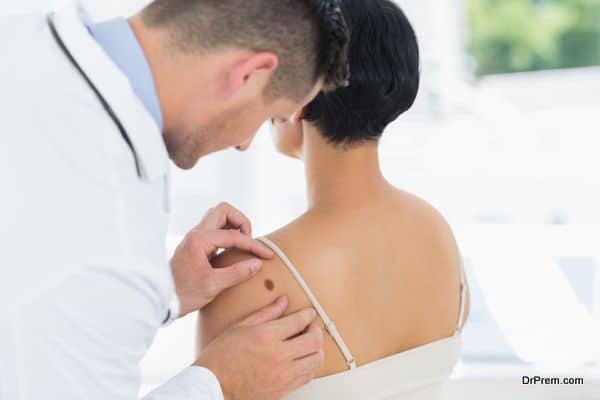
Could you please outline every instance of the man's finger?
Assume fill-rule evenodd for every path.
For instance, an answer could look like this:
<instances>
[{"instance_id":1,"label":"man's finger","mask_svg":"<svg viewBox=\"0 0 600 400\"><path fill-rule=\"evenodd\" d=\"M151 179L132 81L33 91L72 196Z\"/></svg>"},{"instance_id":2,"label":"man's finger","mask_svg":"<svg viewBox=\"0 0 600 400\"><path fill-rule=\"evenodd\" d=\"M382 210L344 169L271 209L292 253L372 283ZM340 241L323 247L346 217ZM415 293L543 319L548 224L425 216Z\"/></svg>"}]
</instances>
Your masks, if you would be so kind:
<instances>
[{"instance_id":1,"label":"man's finger","mask_svg":"<svg viewBox=\"0 0 600 400\"><path fill-rule=\"evenodd\" d=\"M267 259L273 257L273 252L261 242L239 232L231 230L216 230L206 232L204 236L207 241L205 251L207 255L213 253L219 249L229 249L234 248L246 251L262 258Z\"/></svg>"},{"instance_id":2,"label":"man's finger","mask_svg":"<svg viewBox=\"0 0 600 400\"><path fill-rule=\"evenodd\" d=\"M316 353L294 361L293 364L294 376L296 376L296 382L301 386L307 383L314 378L317 374L319 370L323 365L324 361L324 351L320 351Z\"/></svg>"},{"instance_id":3,"label":"man's finger","mask_svg":"<svg viewBox=\"0 0 600 400\"><path fill-rule=\"evenodd\" d=\"M216 286L219 293L224 290L242 283L246 281L256 274L261 268L263 263L260 259L252 258L254 259L245 260L223 268L215 269L214 274L214 278L216 282Z\"/></svg>"},{"instance_id":4,"label":"man's finger","mask_svg":"<svg viewBox=\"0 0 600 400\"><path fill-rule=\"evenodd\" d=\"M286 391L282 393L281 398L286 395L306 385L311 382L314 378L316 376L308 375L305 375L301 376L295 377L290 384L286 386Z\"/></svg>"},{"instance_id":5,"label":"man's finger","mask_svg":"<svg viewBox=\"0 0 600 400\"><path fill-rule=\"evenodd\" d=\"M308 308L274 321L269 322L269 328L273 330L274 335L278 338L282 340L288 339L302 333L315 318L317 314L315 310L311 308Z\"/></svg>"},{"instance_id":6,"label":"man's finger","mask_svg":"<svg viewBox=\"0 0 600 400\"><path fill-rule=\"evenodd\" d=\"M239 210L227 203L223 202L216 207L207 212L199 226L205 230L215 230L227 228L234 229L239 229L241 233L251 236L252 229L250 220Z\"/></svg>"},{"instance_id":7,"label":"man's finger","mask_svg":"<svg viewBox=\"0 0 600 400\"><path fill-rule=\"evenodd\" d=\"M300 359L319 352L323 350L324 337L322 329L315 324L311 324L306 332L285 342L286 350L286 354L290 354L292 359Z\"/></svg>"},{"instance_id":8,"label":"man's finger","mask_svg":"<svg viewBox=\"0 0 600 400\"><path fill-rule=\"evenodd\" d=\"M225 218L225 226L233 227L239 229L241 233L248 236L252 236L252 228L250 220L240 211L230 206L226 209Z\"/></svg>"},{"instance_id":9,"label":"man's finger","mask_svg":"<svg viewBox=\"0 0 600 400\"><path fill-rule=\"evenodd\" d=\"M277 298L274 302L267 306L253 313L237 324L239 326L253 326L263 324L280 318L288 307L288 300L286 296L282 296Z\"/></svg>"}]
</instances>

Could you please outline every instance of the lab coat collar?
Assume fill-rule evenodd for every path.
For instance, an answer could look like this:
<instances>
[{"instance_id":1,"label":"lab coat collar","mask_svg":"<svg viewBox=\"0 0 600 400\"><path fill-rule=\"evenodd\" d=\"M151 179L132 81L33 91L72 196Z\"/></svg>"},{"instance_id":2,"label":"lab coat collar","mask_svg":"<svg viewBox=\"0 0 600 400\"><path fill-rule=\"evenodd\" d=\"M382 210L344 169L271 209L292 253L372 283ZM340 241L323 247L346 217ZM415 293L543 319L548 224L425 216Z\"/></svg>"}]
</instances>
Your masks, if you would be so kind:
<instances>
[{"instance_id":1,"label":"lab coat collar","mask_svg":"<svg viewBox=\"0 0 600 400\"><path fill-rule=\"evenodd\" d=\"M89 33L83 20L85 16L75 7L69 7L54 14L54 23L58 34L77 63L113 110L115 115L125 129L140 163L142 179L150 180L165 175L169 167L169 159L163 137L156 123L132 89L129 81Z\"/></svg>"}]
</instances>

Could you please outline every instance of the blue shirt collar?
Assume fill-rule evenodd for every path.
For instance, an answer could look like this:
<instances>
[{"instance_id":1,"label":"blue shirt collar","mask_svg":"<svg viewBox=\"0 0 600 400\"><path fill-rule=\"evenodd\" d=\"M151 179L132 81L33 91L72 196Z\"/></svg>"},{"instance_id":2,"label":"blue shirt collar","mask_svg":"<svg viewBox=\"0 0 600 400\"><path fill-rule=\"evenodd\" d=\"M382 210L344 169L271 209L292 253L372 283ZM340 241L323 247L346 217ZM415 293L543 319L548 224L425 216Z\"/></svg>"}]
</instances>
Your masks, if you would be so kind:
<instances>
[{"instance_id":1,"label":"blue shirt collar","mask_svg":"<svg viewBox=\"0 0 600 400\"><path fill-rule=\"evenodd\" d=\"M89 24L88 28L91 34L108 55L119 68L128 78L133 90L139 98L153 118L161 131L163 128L163 122L162 113L153 77L149 65L142 49L136 37L127 20L123 17L96 24Z\"/></svg>"}]
</instances>

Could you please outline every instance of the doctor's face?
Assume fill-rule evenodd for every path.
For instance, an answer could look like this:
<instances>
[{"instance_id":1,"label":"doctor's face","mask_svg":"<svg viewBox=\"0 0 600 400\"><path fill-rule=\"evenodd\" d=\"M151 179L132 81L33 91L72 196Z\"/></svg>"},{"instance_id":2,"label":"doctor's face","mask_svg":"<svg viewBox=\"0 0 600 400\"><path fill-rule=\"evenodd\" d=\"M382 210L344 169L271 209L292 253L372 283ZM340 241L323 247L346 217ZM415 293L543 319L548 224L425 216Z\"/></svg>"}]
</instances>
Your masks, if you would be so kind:
<instances>
[{"instance_id":1,"label":"doctor's face","mask_svg":"<svg viewBox=\"0 0 600 400\"><path fill-rule=\"evenodd\" d=\"M183 169L192 169L199 159L209 154L230 148L234 148L240 151L244 151L248 149L262 124L270 120L288 120L311 101L322 88L322 83L317 83L306 97L299 103L286 98L280 98L269 101L261 95L254 101L232 107L224 107L210 115L203 115L203 119L195 122L194 127L176 136L180 140L169 140L173 135L166 135L167 147L171 158L176 165Z\"/></svg>"}]
</instances>

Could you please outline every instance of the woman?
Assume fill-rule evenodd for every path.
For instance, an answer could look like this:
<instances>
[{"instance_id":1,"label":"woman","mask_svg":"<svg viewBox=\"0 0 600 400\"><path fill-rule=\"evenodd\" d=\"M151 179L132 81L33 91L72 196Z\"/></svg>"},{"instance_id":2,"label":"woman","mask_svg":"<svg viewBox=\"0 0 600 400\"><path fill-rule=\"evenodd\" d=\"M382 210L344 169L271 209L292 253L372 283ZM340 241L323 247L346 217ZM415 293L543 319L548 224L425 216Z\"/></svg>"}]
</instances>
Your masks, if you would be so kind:
<instances>
[{"instance_id":1,"label":"woman","mask_svg":"<svg viewBox=\"0 0 600 400\"><path fill-rule=\"evenodd\" d=\"M220 333L252 311L271 302L280 295L289 296L289 313L312 305L320 315L317 323L324 331L324 364L315 381L287 397L291 399L436 399L440 397L442 383L448 377L459 358L461 329L465 319L468 299L458 249L450 229L442 217L429 205L417 197L393 187L381 174L378 157L378 140L386 126L411 107L417 94L419 82L419 58L417 42L412 27L400 9L389 0L344 0L342 5L353 34L349 51L352 78L349 87L321 94L291 121L273 121L273 137L278 150L305 163L309 209L297 219L263 240L279 257L268 261L253 279L220 295L199 316L198 345L202 348ZM220 255L215 264L228 265L251 256L232 252Z\"/></svg>"}]
</instances>

